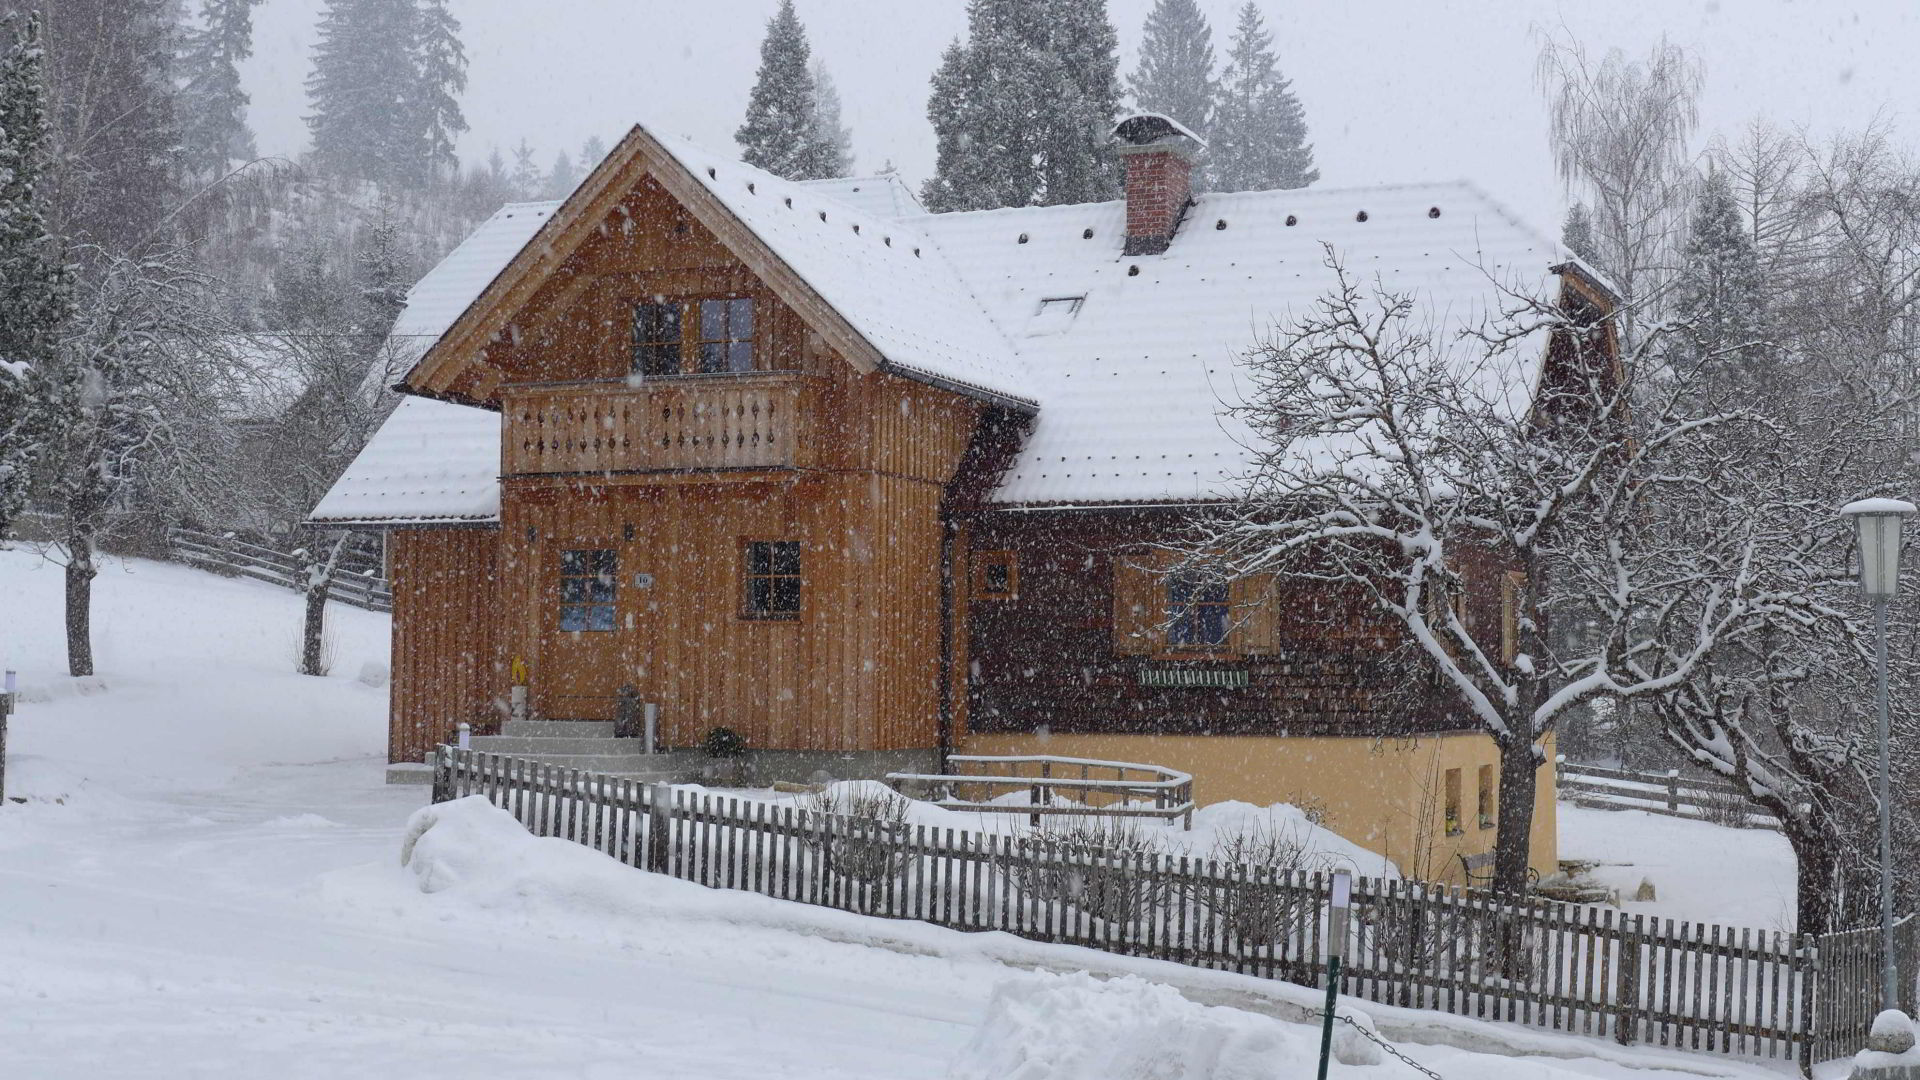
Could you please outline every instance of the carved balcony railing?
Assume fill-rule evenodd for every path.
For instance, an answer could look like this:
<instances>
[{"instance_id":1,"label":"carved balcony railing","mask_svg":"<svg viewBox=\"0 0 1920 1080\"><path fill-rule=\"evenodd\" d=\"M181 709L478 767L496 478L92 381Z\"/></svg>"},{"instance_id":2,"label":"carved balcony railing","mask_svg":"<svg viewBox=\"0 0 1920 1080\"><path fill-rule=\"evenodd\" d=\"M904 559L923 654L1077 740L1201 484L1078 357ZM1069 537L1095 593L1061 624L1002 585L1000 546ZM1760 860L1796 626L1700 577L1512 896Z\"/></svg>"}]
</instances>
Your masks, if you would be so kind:
<instances>
[{"instance_id":1,"label":"carved balcony railing","mask_svg":"<svg viewBox=\"0 0 1920 1080\"><path fill-rule=\"evenodd\" d=\"M510 385L503 390L503 472L507 475L727 470L806 467L814 462L814 446L811 431L819 378L791 371L655 379L631 383L624 380Z\"/></svg>"}]
</instances>

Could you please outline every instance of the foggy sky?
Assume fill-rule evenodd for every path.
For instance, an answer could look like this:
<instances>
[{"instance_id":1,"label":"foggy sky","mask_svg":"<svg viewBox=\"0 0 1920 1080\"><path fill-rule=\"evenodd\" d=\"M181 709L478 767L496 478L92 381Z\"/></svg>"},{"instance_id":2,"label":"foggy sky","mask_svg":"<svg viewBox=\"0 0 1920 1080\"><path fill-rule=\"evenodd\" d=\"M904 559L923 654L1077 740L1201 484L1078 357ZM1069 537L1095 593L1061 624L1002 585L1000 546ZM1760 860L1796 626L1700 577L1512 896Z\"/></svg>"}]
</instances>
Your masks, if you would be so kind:
<instances>
[{"instance_id":1,"label":"foggy sky","mask_svg":"<svg viewBox=\"0 0 1920 1080\"><path fill-rule=\"evenodd\" d=\"M1545 117L1533 75L1538 33L1562 27L1594 46L1618 45L1638 52L1665 33L1706 62L1702 132L1735 133L1757 115L1822 133L1885 119L1911 144L1920 82L1911 54L1920 42L1920 9L1907 0L1613 0L1606 4L1500 0L1261 0L1281 64L1305 106L1324 187L1464 178L1474 180L1542 228L1554 229L1564 200L1545 148ZM778 0L451 0L471 59L471 85L462 103L472 129L460 145L463 162L529 139L544 169L558 149L573 151L592 133L612 142L635 120L727 150L744 108L766 19ZM926 86L941 50L964 26L964 0L796 0L814 46L840 86L861 172L892 160L916 186L932 168L933 139L925 117ZM304 78L320 0L268 0L256 13L256 54L244 71L262 152L293 155L306 146ZM1128 71L1152 0L1108 0ZM1198 0L1214 27L1216 55L1223 55L1239 0Z\"/></svg>"}]
</instances>

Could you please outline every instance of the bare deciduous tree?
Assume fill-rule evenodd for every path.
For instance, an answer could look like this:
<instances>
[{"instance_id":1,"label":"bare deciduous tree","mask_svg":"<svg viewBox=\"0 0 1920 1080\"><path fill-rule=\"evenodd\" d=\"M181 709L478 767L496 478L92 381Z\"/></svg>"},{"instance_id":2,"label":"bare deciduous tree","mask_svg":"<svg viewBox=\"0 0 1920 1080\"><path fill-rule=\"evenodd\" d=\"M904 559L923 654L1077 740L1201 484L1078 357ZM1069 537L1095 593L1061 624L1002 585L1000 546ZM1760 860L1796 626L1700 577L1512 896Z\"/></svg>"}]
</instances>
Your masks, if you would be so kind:
<instances>
[{"instance_id":1,"label":"bare deciduous tree","mask_svg":"<svg viewBox=\"0 0 1920 1080\"><path fill-rule=\"evenodd\" d=\"M1280 329L1248 358L1250 394L1234 409L1265 445L1235 511L1200 521L1189 553L1235 574L1273 572L1363 594L1403 632L1403 647L1432 673L1442 700L1495 741L1500 757L1495 883L1505 891L1524 888L1541 740L1578 704L1596 698L1646 701L1661 709L1672 739L1705 764L1765 785L1752 718L1728 714L1729 700L1792 690L1799 667L1857 662L1852 614L1822 596L1839 578L1836 528L1809 530L1819 499L1778 500L1770 492L1794 458L1780 449L1784 430L1736 395L1716 392L1707 376L1721 369L1712 351L1682 350L1691 367L1668 364L1666 344L1682 328L1656 327L1622 357L1604 347L1614 316L1581 289L1551 298L1489 284L1499 316L1448 335L1427 324L1414 297L1360 286L1328 252L1338 284L1312 311ZM1478 619L1460 597L1501 592L1511 619ZM1581 633L1547 635L1555 618L1582 620Z\"/></svg>"},{"instance_id":2,"label":"bare deciduous tree","mask_svg":"<svg viewBox=\"0 0 1920 1080\"><path fill-rule=\"evenodd\" d=\"M1682 219L1692 175L1690 141L1697 125L1697 100L1702 80L1701 68L1679 47L1663 40L1639 61L1614 48L1596 59L1577 41L1549 37L1543 44L1535 72L1550 110L1552 153L1562 180L1590 206L1593 253L1620 293L1626 315L1619 330L1630 346L1672 269L1671 246Z\"/></svg>"}]
</instances>

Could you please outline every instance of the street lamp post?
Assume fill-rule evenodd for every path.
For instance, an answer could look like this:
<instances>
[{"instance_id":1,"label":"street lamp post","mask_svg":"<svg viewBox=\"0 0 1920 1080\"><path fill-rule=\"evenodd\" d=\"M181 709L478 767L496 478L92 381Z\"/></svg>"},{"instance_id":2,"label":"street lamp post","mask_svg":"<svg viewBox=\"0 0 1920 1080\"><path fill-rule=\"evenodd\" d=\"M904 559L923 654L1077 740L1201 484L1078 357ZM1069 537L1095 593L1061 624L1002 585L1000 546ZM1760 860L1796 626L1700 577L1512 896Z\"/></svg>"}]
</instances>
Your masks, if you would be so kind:
<instances>
[{"instance_id":1,"label":"street lamp post","mask_svg":"<svg viewBox=\"0 0 1920 1080\"><path fill-rule=\"evenodd\" d=\"M1893 872L1891 850L1890 735L1886 646L1887 607L1897 591L1903 521L1918 509L1912 503L1894 499L1878 498L1856 501L1842 508L1842 515L1853 519L1857 532L1859 556L1859 581L1862 591L1874 603L1875 617L1879 827L1881 876L1880 887L1883 1009L1898 1009L1897 970L1893 936Z\"/></svg>"}]
</instances>

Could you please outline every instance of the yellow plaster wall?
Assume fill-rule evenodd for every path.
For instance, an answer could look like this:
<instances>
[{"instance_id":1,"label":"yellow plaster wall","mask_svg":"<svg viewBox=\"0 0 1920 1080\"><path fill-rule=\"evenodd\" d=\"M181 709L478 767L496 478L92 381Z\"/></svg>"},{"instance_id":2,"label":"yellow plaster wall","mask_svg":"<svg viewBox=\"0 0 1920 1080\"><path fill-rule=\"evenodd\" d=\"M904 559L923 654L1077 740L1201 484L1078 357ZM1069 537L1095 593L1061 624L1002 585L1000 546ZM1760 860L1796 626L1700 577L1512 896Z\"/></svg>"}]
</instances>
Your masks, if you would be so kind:
<instances>
[{"instance_id":1,"label":"yellow plaster wall","mask_svg":"<svg viewBox=\"0 0 1920 1080\"><path fill-rule=\"evenodd\" d=\"M1400 738L1026 734L970 734L960 752L974 754L1046 754L1159 764L1193 774L1196 800L1202 805L1234 799L1262 806L1281 801L1323 810L1329 827L1346 838L1390 858L1408 875L1461 885L1458 855L1492 850L1495 828L1480 829L1475 818L1477 767L1493 764L1497 783L1497 756L1491 738L1475 732ZM1530 864L1544 876L1558 868L1552 768L1542 765L1536 794ZM1462 769L1462 830L1449 837L1443 822L1444 770ZM1550 736L1545 752L1550 763L1554 749Z\"/></svg>"}]
</instances>

